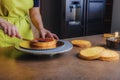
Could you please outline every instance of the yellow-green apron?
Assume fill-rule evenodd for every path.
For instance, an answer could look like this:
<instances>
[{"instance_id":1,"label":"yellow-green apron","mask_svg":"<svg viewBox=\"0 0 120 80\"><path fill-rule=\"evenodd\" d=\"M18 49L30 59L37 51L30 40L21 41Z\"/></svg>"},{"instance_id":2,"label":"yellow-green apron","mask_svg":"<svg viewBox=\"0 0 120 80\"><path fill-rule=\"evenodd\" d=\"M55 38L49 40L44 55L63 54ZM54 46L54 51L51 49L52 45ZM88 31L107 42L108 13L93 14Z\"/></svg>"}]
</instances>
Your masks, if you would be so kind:
<instances>
[{"instance_id":1,"label":"yellow-green apron","mask_svg":"<svg viewBox=\"0 0 120 80\"><path fill-rule=\"evenodd\" d=\"M29 39L33 39L33 36L32 31L30 25L29 16L28 18L29 13L29 9L33 7L33 0L0 0L0 18L4 18L5 19L10 23L16 26L17 27L20 34L23 38ZM18 44L21 40L15 37L13 38L9 37L6 33L5 35L4 32L1 28L0 30L0 47L4 47L13 46L16 44Z\"/></svg>"}]
</instances>

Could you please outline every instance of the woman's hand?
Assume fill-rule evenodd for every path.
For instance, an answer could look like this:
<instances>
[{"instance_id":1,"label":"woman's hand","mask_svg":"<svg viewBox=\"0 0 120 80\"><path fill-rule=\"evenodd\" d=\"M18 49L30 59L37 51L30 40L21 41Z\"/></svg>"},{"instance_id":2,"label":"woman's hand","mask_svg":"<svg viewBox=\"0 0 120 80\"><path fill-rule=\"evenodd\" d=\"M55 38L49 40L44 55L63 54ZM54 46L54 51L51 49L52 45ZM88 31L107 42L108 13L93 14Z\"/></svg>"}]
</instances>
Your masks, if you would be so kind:
<instances>
[{"instance_id":1,"label":"woman's hand","mask_svg":"<svg viewBox=\"0 0 120 80\"><path fill-rule=\"evenodd\" d=\"M45 37L54 38L58 40L59 40L59 39L56 34L52 33L48 30L44 28L41 16L40 12L40 8L38 7L33 7L35 8L31 8L29 12L30 16L30 18L34 26L36 27L40 34L40 37L45 38Z\"/></svg>"},{"instance_id":2,"label":"woman's hand","mask_svg":"<svg viewBox=\"0 0 120 80\"><path fill-rule=\"evenodd\" d=\"M45 38L45 37L52 38L56 38L54 39L59 40L58 36L56 34L52 33L48 30L44 28L40 29L40 37Z\"/></svg>"},{"instance_id":3,"label":"woman's hand","mask_svg":"<svg viewBox=\"0 0 120 80\"><path fill-rule=\"evenodd\" d=\"M0 28L3 29L4 33L11 37L16 37L21 38L21 37L16 26L13 25L7 21L3 19L0 19Z\"/></svg>"}]
</instances>

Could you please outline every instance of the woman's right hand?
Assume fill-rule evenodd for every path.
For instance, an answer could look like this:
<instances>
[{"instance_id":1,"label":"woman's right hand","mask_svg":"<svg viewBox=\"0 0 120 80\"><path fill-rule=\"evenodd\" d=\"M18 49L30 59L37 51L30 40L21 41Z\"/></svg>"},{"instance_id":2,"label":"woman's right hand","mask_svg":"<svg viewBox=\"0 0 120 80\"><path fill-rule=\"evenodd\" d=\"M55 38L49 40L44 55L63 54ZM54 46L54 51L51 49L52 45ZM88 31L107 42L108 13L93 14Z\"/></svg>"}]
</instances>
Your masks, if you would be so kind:
<instances>
[{"instance_id":1,"label":"woman's right hand","mask_svg":"<svg viewBox=\"0 0 120 80\"><path fill-rule=\"evenodd\" d=\"M0 28L3 29L4 33L11 37L16 37L21 38L21 37L16 26L13 25L7 21L3 19L0 19Z\"/></svg>"}]
</instances>

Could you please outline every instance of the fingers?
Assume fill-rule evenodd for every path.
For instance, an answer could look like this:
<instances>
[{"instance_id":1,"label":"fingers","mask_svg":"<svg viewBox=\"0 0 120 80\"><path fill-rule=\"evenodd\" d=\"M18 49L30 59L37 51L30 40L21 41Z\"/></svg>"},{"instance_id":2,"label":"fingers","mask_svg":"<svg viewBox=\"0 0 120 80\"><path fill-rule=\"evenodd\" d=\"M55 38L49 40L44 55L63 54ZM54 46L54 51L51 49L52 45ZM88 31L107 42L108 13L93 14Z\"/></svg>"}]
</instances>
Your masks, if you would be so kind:
<instances>
[{"instance_id":1,"label":"fingers","mask_svg":"<svg viewBox=\"0 0 120 80\"><path fill-rule=\"evenodd\" d=\"M59 37L55 34L53 34L53 37L57 40L59 40Z\"/></svg>"},{"instance_id":2,"label":"fingers","mask_svg":"<svg viewBox=\"0 0 120 80\"><path fill-rule=\"evenodd\" d=\"M12 36L12 31L13 31L12 27L8 27L7 30L8 35L11 36Z\"/></svg>"},{"instance_id":3,"label":"fingers","mask_svg":"<svg viewBox=\"0 0 120 80\"><path fill-rule=\"evenodd\" d=\"M5 34L7 33L7 25L4 23L2 23L0 24L2 28L3 29Z\"/></svg>"},{"instance_id":4,"label":"fingers","mask_svg":"<svg viewBox=\"0 0 120 80\"><path fill-rule=\"evenodd\" d=\"M59 40L58 36L56 34L52 33L49 31L45 29L43 29L42 31L41 29L40 37L45 38L55 38L53 39Z\"/></svg>"},{"instance_id":5,"label":"fingers","mask_svg":"<svg viewBox=\"0 0 120 80\"><path fill-rule=\"evenodd\" d=\"M43 33L39 36L42 38L45 38L45 33Z\"/></svg>"},{"instance_id":6,"label":"fingers","mask_svg":"<svg viewBox=\"0 0 120 80\"><path fill-rule=\"evenodd\" d=\"M41 38L45 38L45 30L44 29L40 29L40 36Z\"/></svg>"},{"instance_id":7,"label":"fingers","mask_svg":"<svg viewBox=\"0 0 120 80\"><path fill-rule=\"evenodd\" d=\"M16 29L13 27L12 26L11 33L12 31L11 37L15 37L16 35Z\"/></svg>"},{"instance_id":8,"label":"fingers","mask_svg":"<svg viewBox=\"0 0 120 80\"><path fill-rule=\"evenodd\" d=\"M17 27L7 22L4 22L0 24L5 34L6 34L11 37L16 37L21 38L21 37L18 31Z\"/></svg>"},{"instance_id":9,"label":"fingers","mask_svg":"<svg viewBox=\"0 0 120 80\"><path fill-rule=\"evenodd\" d=\"M54 38L52 33L49 31L48 31L46 35L46 37L50 38Z\"/></svg>"},{"instance_id":10,"label":"fingers","mask_svg":"<svg viewBox=\"0 0 120 80\"><path fill-rule=\"evenodd\" d=\"M45 29L41 29L40 36L40 37L44 38L49 37L49 38L53 38L52 33L49 31Z\"/></svg>"},{"instance_id":11,"label":"fingers","mask_svg":"<svg viewBox=\"0 0 120 80\"><path fill-rule=\"evenodd\" d=\"M16 36L17 37L21 39L22 37L19 33L17 28L15 28Z\"/></svg>"}]
</instances>

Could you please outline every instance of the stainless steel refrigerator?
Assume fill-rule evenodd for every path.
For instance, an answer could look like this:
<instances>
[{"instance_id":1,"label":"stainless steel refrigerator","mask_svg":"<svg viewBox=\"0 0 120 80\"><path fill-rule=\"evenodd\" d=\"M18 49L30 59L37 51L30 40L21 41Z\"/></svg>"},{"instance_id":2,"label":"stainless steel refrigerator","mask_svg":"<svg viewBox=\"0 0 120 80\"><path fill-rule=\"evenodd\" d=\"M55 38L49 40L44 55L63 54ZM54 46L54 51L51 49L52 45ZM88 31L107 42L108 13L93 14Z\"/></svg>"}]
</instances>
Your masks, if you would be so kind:
<instances>
[{"instance_id":1,"label":"stainless steel refrigerator","mask_svg":"<svg viewBox=\"0 0 120 80\"><path fill-rule=\"evenodd\" d=\"M58 35L61 38L66 38L77 37L91 35L100 34L105 33L105 22L104 24L105 17L106 1L107 0L41 0L41 11L43 19L44 24L46 28L47 28Z\"/></svg>"}]
</instances>

